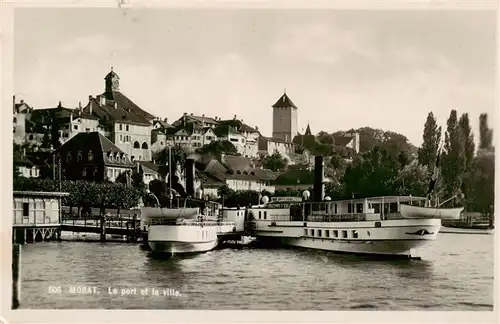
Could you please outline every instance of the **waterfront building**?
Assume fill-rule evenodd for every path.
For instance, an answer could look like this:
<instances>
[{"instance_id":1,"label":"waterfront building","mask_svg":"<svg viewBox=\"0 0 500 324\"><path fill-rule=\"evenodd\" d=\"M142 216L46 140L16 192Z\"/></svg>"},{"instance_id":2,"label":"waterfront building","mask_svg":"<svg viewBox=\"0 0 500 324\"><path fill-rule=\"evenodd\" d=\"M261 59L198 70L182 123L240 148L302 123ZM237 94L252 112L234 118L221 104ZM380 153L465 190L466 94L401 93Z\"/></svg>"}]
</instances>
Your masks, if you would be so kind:
<instances>
[{"instance_id":1,"label":"waterfront building","mask_svg":"<svg viewBox=\"0 0 500 324\"><path fill-rule=\"evenodd\" d=\"M63 176L69 180L79 180L102 181L106 180L115 181L120 173L129 171L133 169L134 165L131 161L129 156L107 138L98 132L79 133L62 145L55 153L58 159L60 158Z\"/></svg>"},{"instance_id":2,"label":"waterfront building","mask_svg":"<svg viewBox=\"0 0 500 324\"><path fill-rule=\"evenodd\" d=\"M21 243L30 242L41 241L49 239L54 239L60 237L60 228L62 220L61 213L62 202L61 201L62 197L70 195L68 193L54 192L41 192L19 191L13 191L13 242Z\"/></svg>"}]
</instances>

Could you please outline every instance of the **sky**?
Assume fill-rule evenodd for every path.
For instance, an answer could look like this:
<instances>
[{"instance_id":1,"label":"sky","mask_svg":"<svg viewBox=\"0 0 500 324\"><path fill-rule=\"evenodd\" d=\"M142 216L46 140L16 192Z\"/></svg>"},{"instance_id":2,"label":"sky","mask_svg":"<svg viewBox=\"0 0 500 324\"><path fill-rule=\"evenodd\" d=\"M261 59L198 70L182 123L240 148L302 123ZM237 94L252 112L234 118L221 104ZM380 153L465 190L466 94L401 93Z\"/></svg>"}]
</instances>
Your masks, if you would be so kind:
<instances>
[{"instance_id":1,"label":"sky","mask_svg":"<svg viewBox=\"0 0 500 324\"><path fill-rule=\"evenodd\" d=\"M86 106L89 96L104 92L104 76L113 68L120 78L120 91L144 109L157 116L173 121L184 113L231 118L235 115L251 126L258 126L263 135L270 136L272 132L272 105L285 92L298 107L299 132L309 124L313 133L321 131L332 132L367 126L402 133L415 145L421 145L423 128L428 113L432 111L444 130L451 109L456 109L459 114L468 113L476 140L478 136L479 114L488 112L493 127L496 103L496 15L494 11L448 10L364 10L312 9L304 10L282 9L137 9L89 8L42 9L24 8L15 10L14 85L17 102L22 99L35 108L55 107L60 100L65 107L77 107L79 102Z\"/></svg>"}]
</instances>

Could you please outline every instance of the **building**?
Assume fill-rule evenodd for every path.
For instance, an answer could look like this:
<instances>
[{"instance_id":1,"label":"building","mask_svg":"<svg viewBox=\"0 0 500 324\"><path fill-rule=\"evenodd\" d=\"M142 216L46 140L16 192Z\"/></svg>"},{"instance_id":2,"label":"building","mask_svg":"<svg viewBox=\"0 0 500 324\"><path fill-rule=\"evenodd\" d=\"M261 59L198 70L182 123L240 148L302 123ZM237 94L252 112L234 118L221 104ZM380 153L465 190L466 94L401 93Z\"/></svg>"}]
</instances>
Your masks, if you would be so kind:
<instances>
[{"instance_id":1,"label":"building","mask_svg":"<svg viewBox=\"0 0 500 324\"><path fill-rule=\"evenodd\" d=\"M360 149L360 134L357 132L352 131L354 132L347 132L342 135L336 136L334 136L334 139L335 147L344 148L344 147L349 148L353 150L355 154L358 154Z\"/></svg>"},{"instance_id":2,"label":"building","mask_svg":"<svg viewBox=\"0 0 500 324\"><path fill-rule=\"evenodd\" d=\"M134 165L130 160L129 155L121 150L107 138L98 132L79 133L62 145L55 153L58 159L60 158L63 176L69 180L79 180L102 181L106 180L115 181L120 173L129 171L133 169Z\"/></svg>"},{"instance_id":3,"label":"building","mask_svg":"<svg viewBox=\"0 0 500 324\"><path fill-rule=\"evenodd\" d=\"M256 169L250 159L251 158L240 156L222 155L221 160L220 161L214 158L210 159L209 162L204 164L200 171L210 175L211 178L216 180L217 184L224 183L232 190L246 190L261 191L265 190L270 192L274 192L274 181L276 178L277 174L269 170L260 169Z\"/></svg>"},{"instance_id":4,"label":"building","mask_svg":"<svg viewBox=\"0 0 500 324\"><path fill-rule=\"evenodd\" d=\"M149 188L149 183L154 180L159 180L164 181L165 179L160 174L160 165L149 161L135 161L136 167L136 171L138 168L138 170L143 176L143 181L147 188Z\"/></svg>"},{"instance_id":5,"label":"building","mask_svg":"<svg viewBox=\"0 0 500 324\"><path fill-rule=\"evenodd\" d=\"M218 117L214 117L214 118L206 116L204 114L201 116L197 116L192 113L190 114L184 113L182 117L172 123L172 126L176 127L180 127L185 126L188 124L193 124L197 125L201 127L207 127L214 128L219 124L220 118Z\"/></svg>"},{"instance_id":6,"label":"building","mask_svg":"<svg viewBox=\"0 0 500 324\"><path fill-rule=\"evenodd\" d=\"M210 126L203 126L199 124L195 123L187 123L166 130L166 145L171 146L176 146L181 147L188 152L192 152L197 149L214 141L218 140L214 129Z\"/></svg>"},{"instance_id":7,"label":"building","mask_svg":"<svg viewBox=\"0 0 500 324\"><path fill-rule=\"evenodd\" d=\"M151 160L151 133L153 126L154 116L142 109L131 100L119 91L119 78L112 68L105 78L105 92L95 97L89 95L89 103L82 109L85 113L99 118L104 133L118 148L129 156L131 160Z\"/></svg>"},{"instance_id":8,"label":"building","mask_svg":"<svg viewBox=\"0 0 500 324\"><path fill-rule=\"evenodd\" d=\"M47 192L13 191L13 242L23 244L27 242L33 242L46 240L60 238L60 228L62 221L61 213L62 205L61 199L69 193Z\"/></svg>"},{"instance_id":9,"label":"building","mask_svg":"<svg viewBox=\"0 0 500 324\"><path fill-rule=\"evenodd\" d=\"M258 140L261 135L257 127L254 128L246 124L235 115L232 120L220 120L218 126L214 130L218 140L226 140L232 143L236 148L238 153L245 157L249 157L254 158L258 156Z\"/></svg>"},{"instance_id":10,"label":"building","mask_svg":"<svg viewBox=\"0 0 500 324\"><path fill-rule=\"evenodd\" d=\"M272 107L273 107L273 119L272 138L280 140L283 142L292 142L295 137L298 133L298 119L297 112L298 108L290 99L285 92Z\"/></svg>"},{"instance_id":11,"label":"building","mask_svg":"<svg viewBox=\"0 0 500 324\"><path fill-rule=\"evenodd\" d=\"M291 142L286 142L280 139L260 136L258 140L258 151L260 155L271 155L275 152L277 152L284 157L290 162L293 162L293 157L295 153L295 144Z\"/></svg>"},{"instance_id":12,"label":"building","mask_svg":"<svg viewBox=\"0 0 500 324\"><path fill-rule=\"evenodd\" d=\"M24 143L27 140L26 125L30 118L31 113L34 109L28 105L22 100L18 103L16 103L16 99L13 95L13 139L15 143L20 144Z\"/></svg>"},{"instance_id":13,"label":"building","mask_svg":"<svg viewBox=\"0 0 500 324\"><path fill-rule=\"evenodd\" d=\"M20 159L16 161L13 161L15 165L16 165L20 176L28 178L36 178L40 176L40 170L39 166L35 165L31 160L24 156Z\"/></svg>"}]
</instances>

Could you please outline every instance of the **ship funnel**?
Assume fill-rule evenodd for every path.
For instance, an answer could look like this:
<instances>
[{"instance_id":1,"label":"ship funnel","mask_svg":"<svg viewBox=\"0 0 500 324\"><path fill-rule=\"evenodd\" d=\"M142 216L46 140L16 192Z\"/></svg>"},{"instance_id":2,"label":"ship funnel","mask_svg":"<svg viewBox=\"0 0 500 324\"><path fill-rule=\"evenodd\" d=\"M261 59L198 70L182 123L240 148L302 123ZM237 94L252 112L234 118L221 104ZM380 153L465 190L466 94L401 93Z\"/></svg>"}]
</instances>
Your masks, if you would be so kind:
<instances>
[{"instance_id":1,"label":"ship funnel","mask_svg":"<svg viewBox=\"0 0 500 324\"><path fill-rule=\"evenodd\" d=\"M194 159L188 158L186 158L185 163L185 182L186 194L194 199L195 195L194 185L195 177L195 163Z\"/></svg>"},{"instance_id":2,"label":"ship funnel","mask_svg":"<svg viewBox=\"0 0 500 324\"><path fill-rule=\"evenodd\" d=\"M324 164L323 157L321 156L315 156L314 180L313 195L313 200L317 202L322 201L323 201L324 197Z\"/></svg>"}]
</instances>

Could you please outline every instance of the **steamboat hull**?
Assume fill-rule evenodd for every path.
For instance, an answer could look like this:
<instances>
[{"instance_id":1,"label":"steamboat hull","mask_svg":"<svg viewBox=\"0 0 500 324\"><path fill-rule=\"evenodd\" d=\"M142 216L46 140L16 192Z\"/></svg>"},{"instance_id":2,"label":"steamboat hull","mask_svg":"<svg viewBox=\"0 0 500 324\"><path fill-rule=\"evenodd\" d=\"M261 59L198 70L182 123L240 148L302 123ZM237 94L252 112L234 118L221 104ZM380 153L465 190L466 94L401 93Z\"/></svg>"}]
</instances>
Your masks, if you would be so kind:
<instances>
[{"instance_id":1,"label":"steamboat hull","mask_svg":"<svg viewBox=\"0 0 500 324\"><path fill-rule=\"evenodd\" d=\"M153 253L157 254L176 255L198 253L210 251L216 247L218 242L217 240L206 242L192 242L170 241L149 241L148 243L150 248Z\"/></svg>"},{"instance_id":2,"label":"steamboat hull","mask_svg":"<svg viewBox=\"0 0 500 324\"><path fill-rule=\"evenodd\" d=\"M210 251L216 247L218 243L217 230L217 226L183 225L150 225L148 233L148 244L153 253L160 254L170 254L168 255L194 253Z\"/></svg>"},{"instance_id":3,"label":"steamboat hull","mask_svg":"<svg viewBox=\"0 0 500 324\"><path fill-rule=\"evenodd\" d=\"M258 222L254 234L261 245L273 246L281 245L329 251L340 253L362 254L369 255L401 257L410 258L416 249L435 240L441 227L441 219L422 219L420 220L389 220L377 222L377 227L374 227L374 222L351 222L347 223L325 222L308 222L305 227L302 222L277 222L271 226L262 222Z\"/></svg>"}]
</instances>

